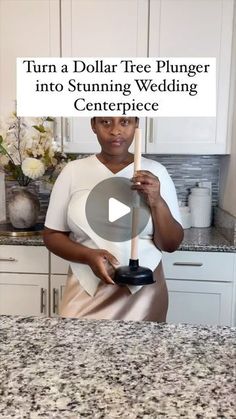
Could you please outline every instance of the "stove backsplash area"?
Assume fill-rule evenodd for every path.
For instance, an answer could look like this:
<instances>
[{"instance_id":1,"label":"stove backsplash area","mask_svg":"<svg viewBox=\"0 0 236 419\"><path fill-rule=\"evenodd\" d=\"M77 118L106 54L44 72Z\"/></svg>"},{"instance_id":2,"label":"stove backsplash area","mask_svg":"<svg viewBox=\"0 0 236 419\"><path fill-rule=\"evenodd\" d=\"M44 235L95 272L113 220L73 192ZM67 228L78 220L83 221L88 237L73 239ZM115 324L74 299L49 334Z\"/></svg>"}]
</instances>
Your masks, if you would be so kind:
<instances>
[{"instance_id":1,"label":"stove backsplash area","mask_svg":"<svg viewBox=\"0 0 236 419\"><path fill-rule=\"evenodd\" d=\"M183 205L187 204L187 199L191 188L195 186L200 182L204 181L211 182L212 186L212 204L214 207L218 205L219 189L219 184L220 162L221 156L211 155L158 155L143 155L146 157L158 161L166 167L175 184L179 201L181 201ZM37 181L34 185L40 197L41 210L39 219L40 223L44 221L49 199L50 193ZM13 182L6 182L6 201L8 199ZM88 155L82 154L77 156L82 159Z\"/></svg>"}]
</instances>

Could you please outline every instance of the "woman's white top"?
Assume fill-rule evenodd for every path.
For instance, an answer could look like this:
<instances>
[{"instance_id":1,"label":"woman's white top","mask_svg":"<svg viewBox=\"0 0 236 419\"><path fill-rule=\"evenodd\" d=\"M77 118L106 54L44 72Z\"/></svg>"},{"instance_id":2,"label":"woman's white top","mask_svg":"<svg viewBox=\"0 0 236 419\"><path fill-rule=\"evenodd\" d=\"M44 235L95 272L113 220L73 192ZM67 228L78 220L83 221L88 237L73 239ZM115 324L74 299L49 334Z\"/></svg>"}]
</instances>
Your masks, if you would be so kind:
<instances>
[{"instance_id":1,"label":"woman's white top","mask_svg":"<svg viewBox=\"0 0 236 419\"><path fill-rule=\"evenodd\" d=\"M53 188L51 195L45 222L45 226L51 229L68 232L69 230L71 239L93 249L105 249L115 256L122 266L127 266L129 262L129 258L131 247L131 240L120 242L114 242L106 240L94 232L87 221L85 208L87 198L91 190L100 182L108 178L123 177L130 179L133 177L134 164L130 164L116 174L112 172L102 163L98 159L95 154L86 158L73 161L67 164L58 177ZM179 209L175 187L165 167L156 161L141 157L141 169L150 171L159 178L161 195L167 204L174 218L181 224ZM153 232L153 224L150 216L149 222L139 236L139 264L154 270L161 260L162 254L160 250L156 248L152 240ZM100 279L96 277L90 267L85 264L70 262L71 268L73 272L79 280L81 286L92 296L95 294ZM136 292L140 287L129 286L131 293Z\"/></svg>"}]
</instances>

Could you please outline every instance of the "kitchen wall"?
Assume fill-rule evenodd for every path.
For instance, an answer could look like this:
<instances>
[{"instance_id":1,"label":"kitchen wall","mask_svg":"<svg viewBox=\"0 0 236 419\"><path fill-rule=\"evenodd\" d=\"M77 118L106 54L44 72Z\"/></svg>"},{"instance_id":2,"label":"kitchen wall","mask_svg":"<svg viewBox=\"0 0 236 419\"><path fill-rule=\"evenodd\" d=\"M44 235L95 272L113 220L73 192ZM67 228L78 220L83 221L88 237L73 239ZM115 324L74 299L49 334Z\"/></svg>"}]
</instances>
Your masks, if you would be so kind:
<instances>
[{"instance_id":1,"label":"kitchen wall","mask_svg":"<svg viewBox=\"0 0 236 419\"><path fill-rule=\"evenodd\" d=\"M231 156L226 156L221 160L220 173L220 187L219 202L219 206L230 214L236 217L236 7L234 10L234 22L233 39L232 50L235 52L232 54L231 71L231 86L233 86L231 91L230 102L230 108L231 112L229 115L229 130L228 134L231 138Z\"/></svg>"},{"instance_id":2,"label":"kitchen wall","mask_svg":"<svg viewBox=\"0 0 236 419\"><path fill-rule=\"evenodd\" d=\"M220 187L219 202L219 206L230 214L236 217L236 113L235 111L234 120L234 125L232 147L231 156L225 156L222 160L220 168Z\"/></svg>"}]
</instances>

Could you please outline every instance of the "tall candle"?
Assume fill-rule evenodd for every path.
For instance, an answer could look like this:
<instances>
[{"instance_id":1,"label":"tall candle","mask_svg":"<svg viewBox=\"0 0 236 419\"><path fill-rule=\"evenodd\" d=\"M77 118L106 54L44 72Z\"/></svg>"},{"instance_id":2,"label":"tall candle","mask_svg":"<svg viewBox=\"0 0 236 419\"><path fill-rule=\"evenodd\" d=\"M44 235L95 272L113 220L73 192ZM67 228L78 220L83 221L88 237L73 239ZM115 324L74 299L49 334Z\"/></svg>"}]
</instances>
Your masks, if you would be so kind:
<instances>
[{"instance_id":1,"label":"tall candle","mask_svg":"<svg viewBox=\"0 0 236 419\"><path fill-rule=\"evenodd\" d=\"M142 140L142 133L140 128L136 128L135 133L135 138L134 155L134 173L138 170L142 169L141 168L141 158Z\"/></svg>"}]
</instances>

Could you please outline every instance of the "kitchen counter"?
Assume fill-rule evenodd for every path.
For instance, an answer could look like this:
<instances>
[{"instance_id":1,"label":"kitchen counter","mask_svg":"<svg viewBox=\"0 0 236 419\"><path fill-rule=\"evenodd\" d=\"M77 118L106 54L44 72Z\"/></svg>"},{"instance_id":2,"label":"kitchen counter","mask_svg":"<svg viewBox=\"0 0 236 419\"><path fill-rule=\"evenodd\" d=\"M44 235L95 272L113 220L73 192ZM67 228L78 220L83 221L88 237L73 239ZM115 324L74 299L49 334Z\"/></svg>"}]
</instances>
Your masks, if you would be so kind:
<instances>
[{"instance_id":1,"label":"kitchen counter","mask_svg":"<svg viewBox=\"0 0 236 419\"><path fill-rule=\"evenodd\" d=\"M191 228L184 231L184 239L179 248L179 250L190 251L198 251L221 252L236 252L236 245L232 244L221 235L215 227L208 228ZM0 235L0 245L19 245L40 246L44 246L42 235L34 235L27 237L16 237L6 236Z\"/></svg>"},{"instance_id":2,"label":"kitchen counter","mask_svg":"<svg viewBox=\"0 0 236 419\"><path fill-rule=\"evenodd\" d=\"M131 419L174 418L235 418L235 375L234 364L236 347L235 342L236 329L225 327L201 327L186 325L159 324L150 322L94 321L73 319L25 318L1 316L0 324L0 418L28 419L51 418Z\"/></svg>"},{"instance_id":3,"label":"kitchen counter","mask_svg":"<svg viewBox=\"0 0 236 419\"><path fill-rule=\"evenodd\" d=\"M0 233L0 245L16 245L35 246L44 246L42 235L33 235L25 237L16 237L1 235Z\"/></svg>"},{"instance_id":4,"label":"kitchen counter","mask_svg":"<svg viewBox=\"0 0 236 419\"><path fill-rule=\"evenodd\" d=\"M184 230L184 238L178 250L191 251L199 251L220 252L232 252L232 253L236 252L236 245L231 243L221 234L219 232L215 227L211 227L207 228L192 228Z\"/></svg>"}]
</instances>

